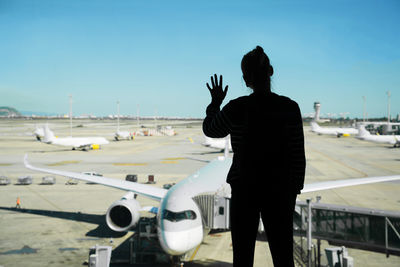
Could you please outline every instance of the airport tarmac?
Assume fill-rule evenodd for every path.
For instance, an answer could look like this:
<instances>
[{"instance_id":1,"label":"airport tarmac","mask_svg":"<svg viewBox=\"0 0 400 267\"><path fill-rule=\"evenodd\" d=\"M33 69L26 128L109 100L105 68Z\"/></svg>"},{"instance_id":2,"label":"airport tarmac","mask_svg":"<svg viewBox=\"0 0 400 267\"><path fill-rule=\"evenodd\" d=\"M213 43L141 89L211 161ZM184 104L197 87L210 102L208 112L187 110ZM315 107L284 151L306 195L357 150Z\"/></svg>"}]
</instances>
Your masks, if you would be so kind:
<instances>
[{"instance_id":1,"label":"airport tarmac","mask_svg":"<svg viewBox=\"0 0 400 267\"><path fill-rule=\"evenodd\" d=\"M176 183L205 165L208 161L222 154L217 150L201 146L203 139L200 123L173 127L178 134L174 136L138 136L132 141L112 141L117 122L106 120L73 120L72 136L103 136L110 140L110 144L102 146L101 150L83 151L73 151L67 148L43 144L39 142L31 135L35 128L35 124L41 125L47 121L35 120L5 120L0 120L0 175L4 175L11 179L10 185L0 187L0 266L81 266L87 261L89 248L95 245L110 245L118 249L132 234L114 234L107 229L104 216L109 206L124 195L123 191L102 186L80 182L76 185L65 185L66 177L56 177L56 185L40 185L44 175L24 168L22 161L24 154L28 152L30 161L33 165L78 172L95 171L109 177L124 179L126 174L137 174L140 182L146 182L149 175L154 175L157 187L169 183ZM352 138L338 138L330 136L318 136L305 127L307 166L306 183L341 179L400 174L400 149L394 149L387 145L370 143ZM300 195L299 199L322 197L322 202L328 203L400 211L400 182L391 182L338 189ZM186 258L185 266L232 266L232 250L229 232L217 232L207 236L202 245ZM387 259L385 254L349 249L349 255L354 258L354 266L400 266L400 257L391 256ZM268 248L268 242L259 240L256 246L255 266L273 266ZM49 120L49 127L59 136L69 136L69 120ZM32 175L34 184L24 186L15 184L20 175ZM121 121L121 131L137 131L136 121ZM157 205L158 203L138 196L141 206ZM21 200L21 212L14 209L18 196ZM151 126L152 122L143 122Z\"/></svg>"}]
</instances>

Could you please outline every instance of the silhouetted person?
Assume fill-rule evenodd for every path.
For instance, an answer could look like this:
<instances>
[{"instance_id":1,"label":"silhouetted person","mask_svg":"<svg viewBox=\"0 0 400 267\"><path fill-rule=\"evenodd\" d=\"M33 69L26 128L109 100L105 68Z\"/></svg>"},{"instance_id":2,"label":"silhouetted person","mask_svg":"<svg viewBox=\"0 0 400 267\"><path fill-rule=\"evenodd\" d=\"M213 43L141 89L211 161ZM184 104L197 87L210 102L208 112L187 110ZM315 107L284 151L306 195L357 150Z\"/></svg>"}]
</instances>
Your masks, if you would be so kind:
<instances>
[{"instance_id":1,"label":"silhouetted person","mask_svg":"<svg viewBox=\"0 0 400 267\"><path fill-rule=\"evenodd\" d=\"M212 100L206 111L207 115L203 123L203 131L207 137L220 138L230 134L232 147L234 153L232 165L227 176L227 181L231 186L232 191L231 200L231 230L233 246L233 265L242 267L253 266L255 242L261 215L273 260L275 266L294 266L293 257L293 213L297 195L303 187L305 170L304 140L301 113L297 103L286 97L271 92L271 77L273 73L273 69L267 56L261 47L258 46L243 57L241 67L246 85L253 90L252 94L232 100L220 111L220 106L227 93L228 85L223 90L222 75L219 80L216 74L211 79L211 86L207 83L208 88L212 96Z\"/></svg>"}]
</instances>

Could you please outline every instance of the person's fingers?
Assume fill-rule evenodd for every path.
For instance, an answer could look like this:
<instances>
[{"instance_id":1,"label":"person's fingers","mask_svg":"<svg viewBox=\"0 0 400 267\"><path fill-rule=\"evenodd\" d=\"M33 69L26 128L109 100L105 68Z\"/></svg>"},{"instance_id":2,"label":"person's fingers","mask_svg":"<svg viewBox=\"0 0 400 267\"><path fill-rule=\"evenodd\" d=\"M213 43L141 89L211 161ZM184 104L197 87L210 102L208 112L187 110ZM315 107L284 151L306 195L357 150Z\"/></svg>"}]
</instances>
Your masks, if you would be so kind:
<instances>
[{"instance_id":1,"label":"person's fingers","mask_svg":"<svg viewBox=\"0 0 400 267\"><path fill-rule=\"evenodd\" d=\"M218 78L216 74L214 74L214 78L216 86L218 87L219 86L218 83Z\"/></svg>"},{"instance_id":2,"label":"person's fingers","mask_svg":"<svg viewBox=\"0 0 400 267\"><path fill-rule=\"evenodd\" d=\"M206 83L206 85L209 91L211 92L211 89L208 83Z\"/></svg>"},{"instance_id":3,"label":"person's fingers","mask_svg":"<svg viewBox=\"0 0 400 267\"><path fill-rule=\"evenodd\" d=\"M211 80L212 88L215 88L215 84L214 81L213 76L211 76Z\"/></svg>"},{"instance_id":4,"label":"person's fingers","mask_svg":"<svg viewBox=\"0 0 400 267\"><path fill-rule=\"evenodd\" d=\"M228 85L227 85L224 90L224 97L227 93L228 89Z\"/></svg>"},{"instance_id":5,"label":"person's fingers","mask_svg":"<svg viewBox=\"0 0 400 267\"><path fill-rule=\"evenodd\" d=\"M222 90L223 80L222 75L220 75L220 84Z\"/></svg>"}]
</instances>

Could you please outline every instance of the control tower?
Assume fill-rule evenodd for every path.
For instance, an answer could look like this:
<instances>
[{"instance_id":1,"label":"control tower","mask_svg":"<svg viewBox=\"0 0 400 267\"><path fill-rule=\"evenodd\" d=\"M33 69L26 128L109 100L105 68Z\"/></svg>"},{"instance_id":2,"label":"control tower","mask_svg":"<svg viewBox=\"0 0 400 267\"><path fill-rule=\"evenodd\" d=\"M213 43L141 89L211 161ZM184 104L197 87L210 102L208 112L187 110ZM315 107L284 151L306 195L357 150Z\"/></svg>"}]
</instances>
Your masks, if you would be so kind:
<instances>
[{"instance_id":1,"label":"control tower","mask_svg":"<svg viewBox=\"0 0 400 267\"><path fill-rule=\"evenodd\" d=\"M320 106L321 106L320 102L314 102L314 107L315 113L314 120L316 121L320 121L320 116L319 118L320 112Z\"/></svg>"}]
</instances>

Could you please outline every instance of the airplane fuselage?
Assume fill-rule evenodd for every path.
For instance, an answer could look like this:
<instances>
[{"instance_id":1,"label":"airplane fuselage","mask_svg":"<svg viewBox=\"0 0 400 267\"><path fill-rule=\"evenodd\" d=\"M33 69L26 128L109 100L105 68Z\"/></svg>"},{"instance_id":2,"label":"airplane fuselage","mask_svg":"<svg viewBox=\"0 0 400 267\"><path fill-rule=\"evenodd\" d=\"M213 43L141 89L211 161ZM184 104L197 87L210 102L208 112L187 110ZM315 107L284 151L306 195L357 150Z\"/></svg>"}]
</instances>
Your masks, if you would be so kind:
<instances>
[{"instance_id":1,"label":"airplane fuselage","mask_svg":"<svg viewBox=\"0 0 400 267\"><path fill-rule=\"evenodd\" d=\"M49 144L60 145L65 146L78 147L86 145L96 144L100 145L109 143L105 138L101 137L81 137L83 138L77 137L66 137L64 138L56 138L49 142L48 141Z\"/></svg>"},{"instance_id":2,"label":"airplane fuselage","mask_svg":"<svg viewBox=\"0 0 400 267\"><path fill-rule=\"evenodd\" d=\"M315 122L311 122L311 131L312 131L318 134L334 135L338 136L338 137L343 135L358 134L358 130L354 128L349 128L329 127L321 127Z\"/></svg>"},{"instance_id":3,"label":"airplane fuselage","mask_svg":"<svg viewBox=\"0 0 400 267\"><path fill-rule=\"evenodd\" d=\"M196 173L183 180L172 187L161 201L157 215L158 229L158 236L160 244L165 251L171 255L181 255L186 253L201 244L204 236L207 232L203 224L203 216L199 207L192 198L202 194L216 194L230 197L230 187L225 181L232 159L222 157L213 161L201 169Z\"/></svg>"},{"instance_id":4,"label":"airplane fuselage","mask_svg":"<svg viewBox=\"0 0 400 267\"><path fill-rule=\"evenodd\" d=\"M363 140L380 143L385 143L389 144L394 145L400 144L400 136L398 135L370 135L366 136L361 136L356 138Z\"/></svg>"}]
</instances>

